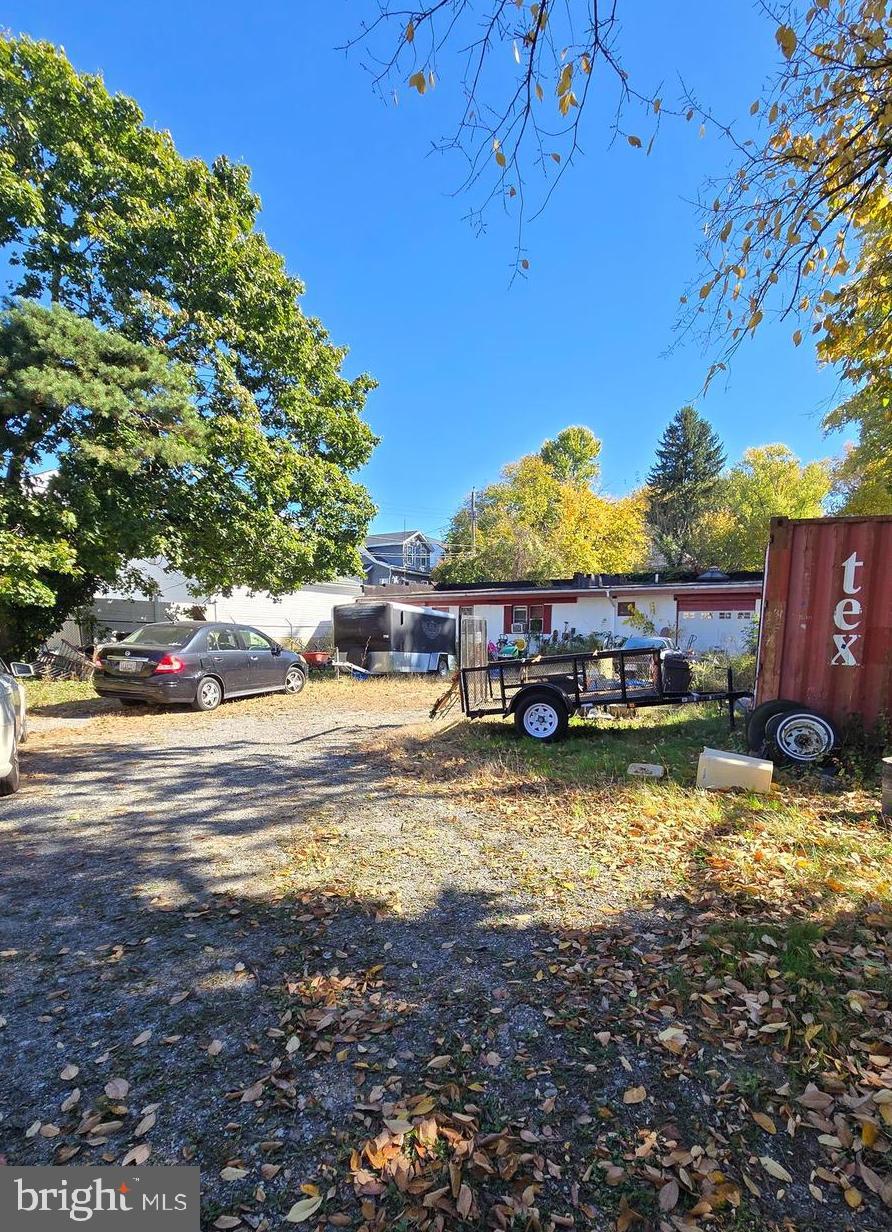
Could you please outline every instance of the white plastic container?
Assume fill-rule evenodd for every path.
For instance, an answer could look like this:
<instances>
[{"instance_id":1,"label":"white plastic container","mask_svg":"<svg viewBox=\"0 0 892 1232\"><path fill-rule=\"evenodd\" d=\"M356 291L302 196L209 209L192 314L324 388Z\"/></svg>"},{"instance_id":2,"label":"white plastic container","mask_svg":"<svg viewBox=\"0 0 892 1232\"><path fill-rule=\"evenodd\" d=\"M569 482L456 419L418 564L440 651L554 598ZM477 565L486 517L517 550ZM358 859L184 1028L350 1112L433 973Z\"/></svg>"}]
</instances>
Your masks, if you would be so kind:
<instances>
[{"instance_id":1,"label":"white plastic container","mask_svg":"<svg viewBox=\"0 0 892 1232\"><path fill-rule=\"evenodd\" d=\"M697 788L725 790L736 788L761 793L768 793L771 789L774 767L772 761L705 747L698 760Z\"/></svg>"}]
</instances>

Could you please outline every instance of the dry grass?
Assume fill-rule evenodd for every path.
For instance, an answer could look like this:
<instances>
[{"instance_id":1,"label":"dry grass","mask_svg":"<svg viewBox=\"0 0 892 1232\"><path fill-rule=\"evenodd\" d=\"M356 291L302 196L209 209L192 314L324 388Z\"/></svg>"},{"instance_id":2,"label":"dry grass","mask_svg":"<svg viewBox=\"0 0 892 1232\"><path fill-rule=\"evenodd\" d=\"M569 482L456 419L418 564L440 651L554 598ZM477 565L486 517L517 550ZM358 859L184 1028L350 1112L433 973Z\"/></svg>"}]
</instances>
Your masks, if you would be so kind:
<instances>
[{"instance_id":1,"label":"dry grass","mask_svg":"<svg viewBox=\"0 0 892 1232\"><path fill-rule=\"evenodd\" d=\"M570 740L556 746L540 746L519 738L504 722L458 723L445 730L417 729L399 734L388 743L387 758L393 781L411 780L415 791L448 799L459 781L465 802L515 828L573 837L589 858L592 885L615 890L625 880L633 897L694 887L730 894L816 916L848 910L867 899L892 907L892 835L880 814L878 789L839 782L831 785L815 773L796 777L779 770L771 795L701 792L694 787L697 757L704 746L733 747L724 719L690 709L643 713L603 729L574 726ZM629 778L625 768L634 760L661 763L666 777L659 780Z\"/></svg>"},{"instance_id":2,"label":"dry grass","mask_svg":"<svg viewBox=\"0 0 892 1232\"><path fill-rule=\"evenodd\" d=\"M323 709L395 713L421 709L428 710L445 691L449 684L437 678L417 676L378 677L367 679L355 679L345 673L337 679L333 673L311 672L302 699ZM39 716L80 717L104 714L124 716L127 712L116 702L98 697L91 681L34 679L26 683L29 713ZM247 708L247 713L270 712L293 705L293 699L283 694L266 694L255 698L239 699L237 705ZM217 713L228 713L226 708Z\"/></svg>"}]
</instances>

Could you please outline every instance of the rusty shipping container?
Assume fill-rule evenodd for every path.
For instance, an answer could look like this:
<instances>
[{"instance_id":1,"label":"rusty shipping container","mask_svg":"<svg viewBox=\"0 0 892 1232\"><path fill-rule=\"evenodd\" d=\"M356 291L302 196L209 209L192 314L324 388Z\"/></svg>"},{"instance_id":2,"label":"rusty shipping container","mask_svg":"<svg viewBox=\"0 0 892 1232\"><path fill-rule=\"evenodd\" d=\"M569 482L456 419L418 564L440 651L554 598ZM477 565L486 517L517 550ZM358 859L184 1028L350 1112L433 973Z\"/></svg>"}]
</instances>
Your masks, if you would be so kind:
<instances>
[{"instance_id":1,"label":"rusty shipping container","mask_svg":"<svg viewBox=\"0 0 892 1232\"><path fill-rule=\"evenodd\" d=\"M800 520L774 518L771 523L762 605L757 682L755 704L782 698L799 702L843 726L855 715L869 728L884 714L892 718L892 517L847 517Z\"/></svg>"}]
</instances>

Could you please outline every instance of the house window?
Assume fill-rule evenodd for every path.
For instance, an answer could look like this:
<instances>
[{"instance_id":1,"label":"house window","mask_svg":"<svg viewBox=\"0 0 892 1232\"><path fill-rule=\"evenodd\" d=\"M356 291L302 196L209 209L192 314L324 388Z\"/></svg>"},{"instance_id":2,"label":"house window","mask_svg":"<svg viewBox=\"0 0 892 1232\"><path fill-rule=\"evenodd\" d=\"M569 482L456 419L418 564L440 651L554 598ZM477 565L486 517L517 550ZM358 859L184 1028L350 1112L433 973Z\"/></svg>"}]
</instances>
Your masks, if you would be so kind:
<instances>
[{"instance_id":1,"label":"house window","mask_svg":"<svg viewBox=\"0 0 892 1232\"><path fill-rule=\"evenodd\" d=\"M469 618L474 616L474 609L473 605L462 605L460 608L460 616Z\"/></svg>"},{"instance_id":2,"label":"house window","mask_svg":"<svg viewBox=\"0 0 892 1232\"><path fill-rule=\"evenodd\" d=\"M533 633L542 633L544 626L544 605L532 605L529 610L529 617L528 632Z\"/></svg>"},{"instance_id":3,"label":"house window","mask_svg":"<svg viewBox=\"0 0 892 1232\"><path fill-rule=\"evenodd\" d=\"M525 605L513 607L512 616L512 629L514 625L521 625L526 631L528 618L528 607Z\"/></svg>"},{"instance_id":4,"label":"house window","mask_svg":"<svg viewBox=\"0 0 892 1232\"><path fill-rule=\"evenodd\" d=\"M628 617L634 614L636 610L636 606L634 601L620 601L617 605L617 615L620 617Z\"/></svg>"},{"instance_id":5,"label":"house window","mask_svg":"<svg viewBox=\"0 0 892 1232\"><path fill-rule=\"evenodd\" d=\"M753 619L753 612L749 611L743 612L737 612L737 619L740 620L748 621Z\"/></svg>"},{"instance_id":6,"label":"house window","mask_svg":"<svg viewBox=\"0 0 892 1232\"><path fill-rule=\"evenodd\" d=\"M732 613L729 611L721 611L718 615L721 620L731 619Z\"/></svg>"},{"instance_id":7,"label":"house window","mask_svg":"<svg viewBox=\"0 0 892 1232\"><path fill-rule=\"evenodd\" d=\"M711 611L685 610L680 612L681 619L694 619L711 620L715 614Z\"/></svg>"},{"instance_id":8,"label":"house window","mask_svg":"<svg viewBox=\"0 0 892 1232\"><path fill-rule=\"evenodd\" d=\"M404 566L410 569L423 572L430 572L430 550L425 542L415 539L405 545L404 550Z\"/></svg>"}]
</instances>

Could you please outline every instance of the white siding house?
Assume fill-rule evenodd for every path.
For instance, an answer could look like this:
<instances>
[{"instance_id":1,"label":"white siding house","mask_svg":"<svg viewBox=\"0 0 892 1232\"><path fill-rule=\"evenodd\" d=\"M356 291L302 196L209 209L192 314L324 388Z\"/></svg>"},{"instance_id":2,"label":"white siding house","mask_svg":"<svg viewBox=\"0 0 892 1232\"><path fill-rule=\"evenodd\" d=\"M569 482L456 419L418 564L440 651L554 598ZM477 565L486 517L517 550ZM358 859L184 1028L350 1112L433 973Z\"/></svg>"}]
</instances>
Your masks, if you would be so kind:
<instances>
[{"instance_id":1,"label":"white siding house","mask_svg":"<svg viewBox=\"0 0 892 1232\"><path fill-rule=\"evenodd\" d=\"M362 595L361 580L349 578L311 584L277 599L263 592L252 593L243 588L236 589L231 596L194 594L194 585L183 573L166 568L163 560L134 562L137 567L158 585L158 594L153 596L137 592L111 591L97 597L91 611L100 631L127 632L139 625L170 618L172 608L200 609L205 619L240 623L255 627L277 640L296 639L303 643L326 641L331 636L332 610L336 604L351 602ZM76 622L68 621L62 633L71 641L89 642L94 638L78 631Z\"/></svg>"},{"instance_id":2,"label":"white siding house","mask_svg":"<svg viewBox=\"0 0 892 1232\"><path fill-rule=\"evenodd\" d=\"M685 649L690 643L696 651L718 649L737 654L748 646L760 608L762 583L760 573L663 581L658 573L646 581L639 576L559 581L539 586L521 583L463 587L442 585L401 593L400 602L418 603L448 611L454 615L485 618L489 641L514 630L548 635L609 633L623 637L640 631L629 618L634 612L644 616L660 635L669 636Z\"/></svg>"}]
</instances>

